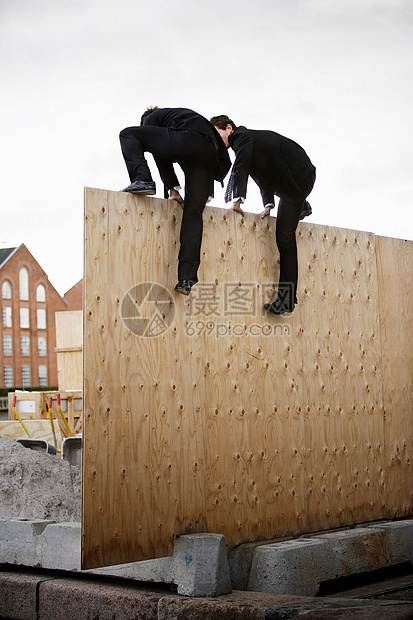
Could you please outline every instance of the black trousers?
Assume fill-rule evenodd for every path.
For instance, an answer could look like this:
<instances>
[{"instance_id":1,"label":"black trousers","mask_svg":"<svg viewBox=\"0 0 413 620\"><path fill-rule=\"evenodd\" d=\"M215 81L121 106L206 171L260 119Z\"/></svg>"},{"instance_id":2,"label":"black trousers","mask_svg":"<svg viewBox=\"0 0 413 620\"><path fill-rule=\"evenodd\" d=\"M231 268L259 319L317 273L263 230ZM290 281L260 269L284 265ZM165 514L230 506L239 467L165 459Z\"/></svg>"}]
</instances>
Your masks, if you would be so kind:
<instances>
[{"instance_id":1,"label":"black trousers","mask_svg":"<svg viewBox=\"0 0 413 620\"><path fill-rule=\"evenodd\" d=\"M296 294L298 279L298 265L296 239L296 229L298 225L300 214L306 198L312 190L315 182L315 173L304 180L300 185L302 192L300 199L286 197L280 197L277 214L276 231L276 241L280 256L279 296L284 299L291 296L291 300L297 301Z\"/></svg>"},{"instance_id":2,"label":"black trousers","mask_svg":"<svg viewBox=\"0 0 413 620\"><path fill-rule=\"evenodd\" d=\"M200 133L190 130L176 130L168 128L147 125L136 127L130 127L121 131L120 140L123 155L131 181L138 180L153 180L143 153L149 152L153 155L162 180L168 190L179 184L173 168L174 161L179 164L185 174L185 186L184 207L180 233L180 249L178 259L178 279L198 281L197 273L199 269L203 227L203 211L206 203L213 190L214 175L218 162L218 150Z\"/></svg>"}]
</instances>

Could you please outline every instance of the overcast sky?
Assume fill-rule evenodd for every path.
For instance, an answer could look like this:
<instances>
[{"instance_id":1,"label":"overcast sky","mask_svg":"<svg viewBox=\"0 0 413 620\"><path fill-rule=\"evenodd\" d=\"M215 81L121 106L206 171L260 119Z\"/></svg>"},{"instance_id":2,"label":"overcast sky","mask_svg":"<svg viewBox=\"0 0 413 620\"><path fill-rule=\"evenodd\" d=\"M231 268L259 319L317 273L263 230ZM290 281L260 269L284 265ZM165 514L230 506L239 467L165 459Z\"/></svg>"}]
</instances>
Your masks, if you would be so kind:
<instances>
[{"instance_id":1,"label":"overcast sky","mask_svg":"<svg viewBox=\"0 0 413 620\"><path fill-rule=\"evenodd\" d=\"M140 114L148 106L192 108L207 117L227 113L237 124L256 129L271 129L292 138L304 147L317 169L317 182L310 199L315 223L369 231L381 235L413 239L413 0L186 0L138 2L133 0L0 0L0 106L1 210L0 247L12 247L24 242L62 295L83 275L83 190L85 186L119 190L129 183L117 136L122 128L139 124ZM251 180L245 210L257 213L262 209L258 192ZM222 191L217 183L214 206L224 206ZM152 158L148 160L158 182ZM158 183L158 195L162 197L162 185Z\"/></svg>"}]
</instances>

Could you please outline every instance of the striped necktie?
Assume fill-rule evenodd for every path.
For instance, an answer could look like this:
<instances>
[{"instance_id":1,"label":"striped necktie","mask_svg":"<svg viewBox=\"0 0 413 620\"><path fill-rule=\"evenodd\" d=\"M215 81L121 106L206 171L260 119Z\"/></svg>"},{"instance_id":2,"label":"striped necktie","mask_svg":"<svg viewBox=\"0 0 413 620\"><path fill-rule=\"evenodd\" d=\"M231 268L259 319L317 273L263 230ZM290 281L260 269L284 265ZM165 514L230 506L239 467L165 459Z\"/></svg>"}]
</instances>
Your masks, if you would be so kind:
<instances>
[{"instance_id":1,"label":"striped necktie","mask_svg":"<svg viewBox=\"0 0 413 620\"><path fill-rule=\"evenodd\" d=\"M227 186L225 192L224 199L226 204L232 200L233 193L234 175L234 168L232 167L230 175Z\"/></svg>"}]
</instances>

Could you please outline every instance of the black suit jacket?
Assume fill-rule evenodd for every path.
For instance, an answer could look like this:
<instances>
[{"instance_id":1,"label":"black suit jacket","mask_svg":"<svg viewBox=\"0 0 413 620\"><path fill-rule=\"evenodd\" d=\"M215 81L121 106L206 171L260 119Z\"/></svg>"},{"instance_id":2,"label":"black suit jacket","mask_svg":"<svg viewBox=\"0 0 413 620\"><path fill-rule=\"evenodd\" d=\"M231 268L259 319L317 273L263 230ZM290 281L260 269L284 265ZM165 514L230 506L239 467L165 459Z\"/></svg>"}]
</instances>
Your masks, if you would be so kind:
<instances>
[{"instance_id":1,"label":"black suit jacket","mask_svg":"<svg viewBox=\"0 0 413 620\"><path fill-rule=\"evenodd\" d=\"M198 132L207 137L217 150L218 154L218 161L216 170L214 175L214 179L222 183L231 166L231 162L223 140L214 127L206 118L192 110L184 108L162 108L154 111L144 118L142 125L150 125L164 127L179 130L190 130Z\"/></svg>"},{"instance_id":2,"label":"black suit jacket","mask_svg":"<svg viewBox=\"0 0 413 620\"><path fill-rule=\"evenodd\" d=\"M303 148L295 142L275 132L267 130L250 130L240 125L229 137L229 144L236 154L233 171L234 177L233 196L246 198L248 177L250 175L260 188L264 205L273 201L274 194L293 200L301 200L303 194L299 186L311 175L315 174L315 168Z\"/></svg>"}]
</instances>

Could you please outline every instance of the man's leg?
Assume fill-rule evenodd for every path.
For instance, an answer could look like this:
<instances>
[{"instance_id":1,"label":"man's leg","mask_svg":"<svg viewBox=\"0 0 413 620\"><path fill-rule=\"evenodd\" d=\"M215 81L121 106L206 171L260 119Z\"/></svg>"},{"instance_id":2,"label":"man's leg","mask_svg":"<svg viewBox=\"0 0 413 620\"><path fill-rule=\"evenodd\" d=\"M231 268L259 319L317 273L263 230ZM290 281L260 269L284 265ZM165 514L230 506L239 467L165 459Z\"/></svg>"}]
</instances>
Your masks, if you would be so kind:
<instances>
[{"instance_id":1,"label":"man's leg","mask_svg":"<svg viewBox=\"0 0 413 620\"><path fill-rule=\"evenodd\" d=\"M194 282L198 281L197 273L200 262L200 252L202 240L203 224L203 211L213 186L213 178L218 156L216 149L199 134L192 146L196 147L192 158L178 161L185 174L185 194L183 216L181 225L180 240L181 244L179 254L178 279Z\"/></svg>"},{"instance_id":2,"label":"man's leg","mask_svg":"<svg viewBox=\"0 0 413 620\"><path fill-rule=\"evenodd\" d=\"M302 195L302 200L296 201L285 198L280 199L278 208L276 228L276 240L280 255L280 273L277 300L271 304L265 304L265 308L277 314L281 314L285 312L292 312L297 301L296 295L298 278L298 265L296 239L296 229L301 217L304 208L307 203L306 198L311 192L315 181L315 175L311 174L301 185Z\"/></svg>"},{"instance_id":3,"label":"man's leg","mask_svg":"<svg viewBox=\"0 0 413 620\"><path fill-rule=\"evenodd\" d=\"M286 306L292 311L295 303L297 303L296 293L298 276L298 267L296 237L296 229L298 224L303 202L298 203L287 200L281 198L279 202L276 226L276 240L280 255L280 274L277 298L285 301Z\"/></svg>"},{"instance_id":4,"label":"man's leg","mask_svg":"<svg viewBox=\"0 0 413 620\"><path fill-rule=\"evenodd\" d=\"M173 166L173 162L177 160L182 151L181 143L179 134L184 133L164 127L149 126L130 127L125 129L120 132L120 139L122 151L129 175L131 181L152 181L152 177L144 155L146 151L153 154L163 182L169 189L179 184Z\"/></svg>"},{"instance_id":5,"label":"man's leg","mask_svg":"<svg viewBox=\"0 0 413 620\"><path fill-rule=\"evenodd\" d=\"M120 133L120 142L122 152L128 172L131 181L137 180L148 181L152 181L152 176L144 156L145 150L149 150L144 145L142 127L129 127L124 129Z\"/></svg>"},{"instance_id":6,"label":"man's leg","mask_svg":"<svg viewBox=\"0 0 413 620\"><path fill-rule=\"evenodd\" d=\"M218 159L218 151L199 132L175 130L150 126L127 128L121 132L121 145L127 167L132 180L139 178L138 174L148 174L145 170L149 170L144 157L145 151L151 152L154 156L163 181L169 189L179 184L173 169L173 162L177 162L181 167L185 175L185 195L183 216L180 237L181 245L179 255L178 280L197 282L197 271L199 266L203 224L202 213L213 186L213 178Z\"/></svg>"}]
</instances>

